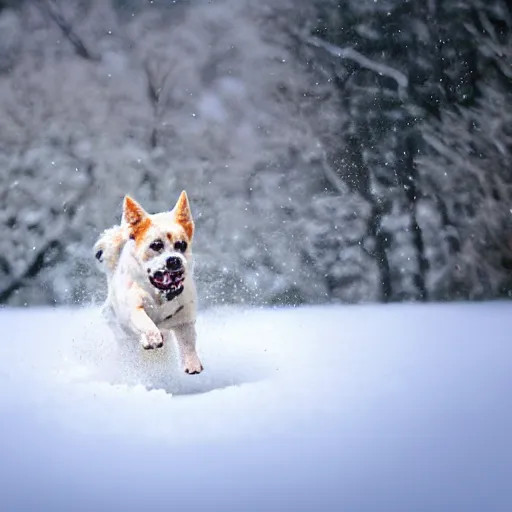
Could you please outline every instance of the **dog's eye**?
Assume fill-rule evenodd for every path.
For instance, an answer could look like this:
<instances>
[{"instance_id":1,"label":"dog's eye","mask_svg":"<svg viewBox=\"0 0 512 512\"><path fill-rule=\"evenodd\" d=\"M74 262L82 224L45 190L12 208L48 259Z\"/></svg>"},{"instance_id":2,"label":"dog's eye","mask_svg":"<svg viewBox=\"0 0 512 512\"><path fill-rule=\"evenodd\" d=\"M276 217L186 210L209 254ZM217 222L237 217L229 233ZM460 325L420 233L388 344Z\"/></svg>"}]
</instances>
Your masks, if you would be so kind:
<instances>
[{"instance_id":1,"label":"dog's eye","mask_svg":"<svg viewBox=\"0 0 512 512\"><path fill-rule=\"evenodd\" d=\"M164 244L162 240L155 240L149 245L150 249L156 252L159 252L164 248Z\"/></svg>"},{"instance_id":2,"label":"dog's eye","mask_svg":"<svg viewBox=\"0 0 512 512\"><path fill-rule=\"evenodd\" d=\"M103 251L102 250L98 250L95 255L95 258L99 261L101 262L102 260Z\"/></svg>"},{"instance_id":3,"label":"dog's eye","mask_svg":"<svg viewBox=\"0 0 512 512\"><path fill-rule=\"evenodd\" d=\"M176 241L174 245L175 250L179 251L184 253L186 251L187 247L188 246L186 241Z\"/></svg>"}]
</instances>

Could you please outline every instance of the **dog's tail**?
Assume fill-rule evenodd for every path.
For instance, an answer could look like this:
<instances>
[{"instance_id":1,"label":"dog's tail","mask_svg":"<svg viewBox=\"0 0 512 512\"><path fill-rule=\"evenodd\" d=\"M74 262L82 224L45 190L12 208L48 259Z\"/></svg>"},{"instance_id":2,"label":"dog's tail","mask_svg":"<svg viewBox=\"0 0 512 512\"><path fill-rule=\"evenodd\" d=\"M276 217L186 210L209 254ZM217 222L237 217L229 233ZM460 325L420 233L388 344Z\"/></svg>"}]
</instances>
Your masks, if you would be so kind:
<instances>
[{"instance_id":1,"label":"dog's tail","mask_svg":"<svg viewBox=\"0 0 512 512\"><path fill-rule=\"evenodd\" d=\"M106 229L100 236L93 247L93 251L96 262L99 268L103 273L110 274L114 272L117 266L121 252L128 238L126 230L123 225L117 225L113 227Z\"/></svg>"}]
</instances>

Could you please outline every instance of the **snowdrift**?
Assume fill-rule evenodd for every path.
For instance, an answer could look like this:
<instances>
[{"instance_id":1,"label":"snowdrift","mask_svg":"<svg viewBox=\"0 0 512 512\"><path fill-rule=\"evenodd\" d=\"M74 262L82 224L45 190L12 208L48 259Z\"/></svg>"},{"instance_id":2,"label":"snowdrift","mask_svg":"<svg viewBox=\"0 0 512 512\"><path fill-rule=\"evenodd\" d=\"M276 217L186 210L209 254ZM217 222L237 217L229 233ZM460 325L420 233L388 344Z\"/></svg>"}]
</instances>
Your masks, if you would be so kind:
<instances>
[{"instance_id":1,"label":"snowdrift","mask_svg":"<svg viewBox=\"0 0 512 512\"><path fill-rule=\"evenodd\" d=\"M206 369L200 376L181 375L172 349L150 353L118 348L96 310L0 310L0 370L1 456L0 507L2 511L110 510L171 510L268 511L273 510L416 511L512 511L512 414L511 410L512 305L507 303L478 304L321 307L267 310L220 309L202 313L199 323L199 351Z\"/></svg>"}]
</instances>

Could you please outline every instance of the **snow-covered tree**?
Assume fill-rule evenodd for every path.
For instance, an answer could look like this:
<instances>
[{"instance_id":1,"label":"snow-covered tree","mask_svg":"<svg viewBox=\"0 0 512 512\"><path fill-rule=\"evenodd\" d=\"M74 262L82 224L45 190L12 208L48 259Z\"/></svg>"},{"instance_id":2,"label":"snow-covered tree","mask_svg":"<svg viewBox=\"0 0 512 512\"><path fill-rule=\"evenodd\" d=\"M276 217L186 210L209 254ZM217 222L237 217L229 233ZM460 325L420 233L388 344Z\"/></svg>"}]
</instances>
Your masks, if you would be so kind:
<instances>
[{"instance_id":1,"label":"snow-covered tree","mask_svg":"<svg viewBox=\"0 0 512 512\"><path fill-rule=\"evenodd\" d=\"M41 273L47 295L62 301L76 300L100 281L87 268L88 249L98 231L118 220L120 203L124 193L134 194L150 211L168 210L183 187L189 190L197 223L196 257L205 302L279 300L291 290L299 265L290 264L298 255L291 219L300 213L312 190L322 190L325 155L318 134L326 130L334 115L321 114L336 111L336 100L325 101L310 91L316 87L315 77L278 41L267 37L269 28L264 6L232 1L195 5L180 13L180 24L173 23L173 10L144 9L134 17L117 16L106 2L78 2L74 5L55 0L27 6L19 13L26 30L30 30L15 69L1 83L1 107L7 114L0 123L8 164L17 172L16 158L39 152L48 158L48 169L38 168L32 182L19 175L30 190L59 185L79 192L72 179L86 172L90 178L71 219L64 215L65 200L53 207L66 226L65 249L58 266ZM7 208L13 216L23 205L12 193L7 199ZM36 207L44 223L45 207ZM41 246L51 235L41 232ZM5 297L12 295L13 286L9 284ZM27 247L35 245L22 237ZM37 277L32 287L41 287Z\"/></svg>"},{"instance_id":2,"label":"snow-covered tree","mask_svg":"<svg viewBox=\"0 0 512 512\"><path fill-rule=\"evenodd\" d=\"M434 126L448 137L446 145L459 145L462 139L476 137L469 124L463 122L465 134L449 133L437 126L438 119L454 109L469 115L481 97L488 96L490 91L500 89L503 78L507 81L511 19L506 3L500 0L488 3L475 0L463 3L453 1L437 2L358 2L347 0L343 2L317 1L311 21L298 37L318 50L317 60L326 69L331 68L331 77L340 92L348 116L334 157L338 176L356 191L360 192L375 209L374 231L380 252L376 259L382 263L383 294L395 300L444 296L444 290L455 284L448 279L444 262L443 251L462 254L460 241L465 237L464 214L455 224L449 211L453 196L453 182L447 190L432 185L437 175L426 168L439 160L429 127ZM482 289L482 263L475 262L476 272L470 275L459 270L457 281L465 283L466 288L458 296L474 296L473 290ZM477 195L478 185L468 176L468 190ZM495 288L484 287L483 296L494 296ZM499 218L499 209L491 207L486 214ZM494 221L489 219L480 229L482 235ZM446 173L454 162L444 161L442 168ZM503 246L495 255L507 255ZM509 83L503 90L511 91Z\"/></svg>"},{"instance_id":3,"label":"snow-covered tree","mask_svg":"<svg viewBox=\"0 0 512 512\"><path fill-rule=\"evenodd\" d=\"M231 0L178 2L131 0L41 0L0 3L0 182L2 242L0 261L0 300L12 303L78 303L104 293L103 277L95 272L90 248L100 231L118 221L123 194L133 194L150 212L170 209L182 188L188 189L197 223L195 250L202 304L237 302L276 304L325 301L414 300L484 297L508 294L510 257L509 214L509 130L511 17L506 0L432 1L426 2L331 0Z\"/></svg>"}]
</instances>

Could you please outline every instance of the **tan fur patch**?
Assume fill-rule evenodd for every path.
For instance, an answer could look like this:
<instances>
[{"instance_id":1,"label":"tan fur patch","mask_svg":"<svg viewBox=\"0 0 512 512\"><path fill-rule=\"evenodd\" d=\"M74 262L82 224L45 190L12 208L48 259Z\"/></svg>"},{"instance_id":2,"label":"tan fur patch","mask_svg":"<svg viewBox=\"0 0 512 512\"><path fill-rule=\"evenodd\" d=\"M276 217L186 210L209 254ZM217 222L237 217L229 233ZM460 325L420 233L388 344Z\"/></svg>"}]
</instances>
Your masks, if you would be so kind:
<instances>
[{"instance_id":1,"label":"tan fur patch","mask_svg":"<svg viewBox=\"0 0 512 512\"><path fill-rule=\"evenodd\" d=\"M111 244L117 247L119 247L123 241L123 234L121 230L120 229L116 231L116 233L112 236L111 243Z\"/></svg>"},{"instance_id":2,"label":"tan fur patch","mask_svg":"<svg viewBox=\"0 0 512 512\"><path fill-rule=\"evenodd\" d=\"M117 264L123 244L124 240L123 233L121 229L117 229L112 236L109 242L109 244L115 248L110 254L108 259L107 264L109 268L114 269Z\"/></svg>"},{"instance_id":3,"label":"tan fur patch","mask_svg":"<svg viewBox=\"0 0 512 512\"><path fill-rule=\"evenodd\" d=\"M175 242L184 241L190 244L190 240L183 226L179 224L175 224L172 229L167 232L166 235L167 240L169 240L174 247Z\"/></svg>"},{"instance_id":4,"label":"tan fur patch","mask_svg":"<svg viewBox=\"0 0 512 512\"><path fill-rule=\"evenodd\" d=\"M134 225L130 227L131 236L135 241L136 245L140 245L145 238L147 232L152 225L151 221L149 217L146 217Z\"/></svg>"},{"instance_id":5,"label":"tan fur patch","mask_svg":"<svg viewBox=\"0 0 512 512\"><path fill-rule=\"evenodd\" d=\"M185 191L182 191L175 207L175 216L176 220L183 228L190 241L192 239L194 231L194 224L191 213L190 206L187 194Z\"/></svg>"},{"instance_id":6,"label":"tan fur patch","mask_svg":"<svg viewBox=\"0 0 512 512\"><path fill-rule=\"evenodd\" d=\"M125 219L128 224L133 225L138 223L147 215L143 208L133 199L129 196L125 196L124 202L123 213Z\"/></svg>"},{"instance_id":7,"label":"tan fur patch","mask_svg":"<svg viewBox=\"0 0 512 512\"><path fill-rule=\"evenodd\" d=\"M124 200L123 215L126 222L129 226L130 238L135 239L136 245L140 245L152 224L149 216L142 206L129 196L127 195Z\"/></svg>"}]
</instances>

